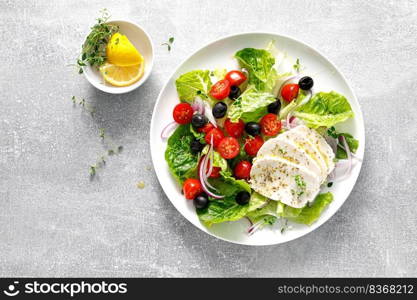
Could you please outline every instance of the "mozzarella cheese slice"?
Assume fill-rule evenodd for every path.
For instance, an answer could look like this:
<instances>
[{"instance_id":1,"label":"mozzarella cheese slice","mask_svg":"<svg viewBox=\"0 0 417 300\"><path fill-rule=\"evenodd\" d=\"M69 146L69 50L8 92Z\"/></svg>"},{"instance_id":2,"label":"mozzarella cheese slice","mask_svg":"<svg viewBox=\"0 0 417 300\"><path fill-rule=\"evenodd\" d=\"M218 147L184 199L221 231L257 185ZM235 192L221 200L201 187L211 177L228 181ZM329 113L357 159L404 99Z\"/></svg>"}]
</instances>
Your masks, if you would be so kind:
<instances>
[{"instance_id":1,"label":"mozzarella cheese slice","mask_svg":"<svg viewBox=\"0 0 417 300\"><path fill-rule=\"evenodd\" d=\"M330 147L325 140L318 132L303 125L300 125L271 139L264 143L254 160L251 172L251 187L260 194L273 200L281 201L283 203L296 208L304 207L308 202L312 202L320 191L320 186L335 167L334 161L335 155Z\"/></svg>"},{"instance_id":2,"label":"mozzarella cheese slice","mask_svg":"<svg viewBox=\"0 0 417 300\"><path fill-rule=\"evenodd\" d=\"M311 129L303 125L295 128L296 129L300 132L305 135L308 140L314 145L320 154L324 161L327 167L327 174L331 173L334 169L335 165L334 161L335 155L332 149L328 144L324 138L316 131Z\"/></svg>"},{"instance_id":3,"label":"mozzarella cheese slice","mask_svg":"<svg viewBox=\"0 0 417 300\"><path fill-rule=\"evenodd\" d=\"M279 157L260 157L255 159L251 171L251 187L260 194L273 200L281 201L283 203L296 208L301 208L305 206L307 202L313 202L320 189L321 182L317 175L313 173L303 166L295 164Z\"/></svg>"},{"instance_id":4,"label":"mozzarella cheese slice","mask_svg":"<svg viewBox=\"0 0 417 300\"><path fill-rule=\"evenodd\" d=\"M318 177L322 183L327 177L327 173L324 167L315 160L301 147L292 141L288 133L291 131L287 131L274 138L267 141L258 152L257 157L266 157L270 156L275 157L279 157L301 166L305 166L307 168Z\"/></svg>"}]
</instances>

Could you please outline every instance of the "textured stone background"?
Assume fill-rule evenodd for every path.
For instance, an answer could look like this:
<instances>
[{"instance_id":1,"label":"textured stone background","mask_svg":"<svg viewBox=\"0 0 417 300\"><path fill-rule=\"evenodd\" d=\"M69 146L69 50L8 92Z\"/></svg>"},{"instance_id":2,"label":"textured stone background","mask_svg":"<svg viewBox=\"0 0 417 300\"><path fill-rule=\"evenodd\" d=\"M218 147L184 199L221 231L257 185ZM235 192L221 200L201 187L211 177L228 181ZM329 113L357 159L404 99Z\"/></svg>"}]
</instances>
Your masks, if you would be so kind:
<instances>
[{"instance_id":1,"label":"textured stone background","mask_svg":"<svg viewBox=\"0 0 417 300\"><path fill-rule=\"evenodd\" d=\"M416 124L417 6L415 1L172 1L4 1L0 2L1 63L0 152L0 276L397 276L417 276L417 213L416 204L417 128ZM211 237L195 228L176 211L163 193L152 168L148 140L151 112L159 90L174 68L190 53L211 40L233 32L263 30L292 35L315 46L340 67L358 96L365 117L367 140L365 160L358 183L350 197L334 217L316 231L300 239L283 245L256 248L230 244ZM68 64L73 63L82 42L99 10L106 6L115 18L130 18L144 26L155 42L156 63L152 76L145 85L130 94L119 96L107 95L95 89ZM104 150L99 137L99 128L104 128L115 143L125 146L123 153L110 159L95 181L89 181L88 168ZM85 98L98 111L93 118L71 103L71 95ZM171 36L176 37L171 53L160 45ZM146 185L143 190L135 186L142 179Z\"/></svg>"}]
</instances>

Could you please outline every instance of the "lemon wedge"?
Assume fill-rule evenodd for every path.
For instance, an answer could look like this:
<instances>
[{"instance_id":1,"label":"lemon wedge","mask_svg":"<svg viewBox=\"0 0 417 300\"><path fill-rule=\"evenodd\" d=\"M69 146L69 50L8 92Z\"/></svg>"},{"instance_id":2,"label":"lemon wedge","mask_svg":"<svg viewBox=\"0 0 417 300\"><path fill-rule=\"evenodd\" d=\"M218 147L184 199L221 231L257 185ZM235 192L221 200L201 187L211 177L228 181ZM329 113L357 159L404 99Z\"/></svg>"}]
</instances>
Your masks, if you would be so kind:
<instances>
[{"instance_id":1,"label":"lemon wedge","mask_svg":"<svg viewBox=\"0 0 417 300\"><path fill-rule=\"evenodd\" d=\"M118 66L136 66L142 64L143 60L144 60L141 54L129 40L126 36L119 33L114 33L107 45L106 49L107 61L109 63Z\"/></svg>"},{"instance_id":2,"label":"lemon wedge","mask_svg":"<svg viewBox=\"0 0 417 300\"><path fill-rule=\"evenodd\" d=\"M110 63L106 63L100 67L100 71L105 81L115 86L123 87L124 86L128 86L136 82L143 76L144 72L144 63L143 61L140 65L126 66L118 66Z\"/></svg>"}]
</instances>

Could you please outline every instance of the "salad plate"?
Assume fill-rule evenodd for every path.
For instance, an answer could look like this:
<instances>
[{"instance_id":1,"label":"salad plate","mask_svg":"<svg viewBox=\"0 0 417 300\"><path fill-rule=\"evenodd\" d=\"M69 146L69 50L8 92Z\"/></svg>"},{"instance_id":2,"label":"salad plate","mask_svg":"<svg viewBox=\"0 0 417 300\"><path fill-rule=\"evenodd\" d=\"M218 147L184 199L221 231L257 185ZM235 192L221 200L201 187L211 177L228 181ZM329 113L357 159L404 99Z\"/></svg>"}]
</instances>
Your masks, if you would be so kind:
<instances>
[{"instance_id":1,"label":"salad plate","mask_svg":"<svg viewBox=\"0 0 417 300\"><path fill-rule=\"evenodd\" d=\"M364 153L365 138L363 117L358 101L345 78L334 65L314 48L291 37L273 33L265 33L256 32L232 35L212 42L193 53L174 71L160 92L153 111L150 132L150 144L153 163L158 179L168 198L179 212L196 227L209 234L223 240L235 243L249 245L271 245L291 241L313 231L328 220L342 205L353 189L360 172ZM221 83L226 71L239 70L249 78L240 86L239 93L234 100L243 103L246 99L241 99L252 87L257 90L268 89L264 85L259 89L259 72L254 75L250 61L258 66L266 74L265 68L257 57L242 58L238 51L246 55L253 50L262 53L266 52L273 57L273 80L267 93L277 98L282 112L293 105L293 116L288 115L278 118L278 123L282 124L282 130L273 136L264 130L265 126L260 116L258 121L262 127L262 134L265 141L261 149L261 153L266 153L266 144L276 143L294 145L294 139L282 142L287 137L285 131L307 136L313 131L319 142L334 138L336 146L323 141L324 149L319 151L327 160L328 172L321 170L324 175L318 179L311 175L312 171L291 162L273 156L251 157L252 171L244 184L236 174L236 168L231 159L227 159L228 164L221 168L221 176L225 178L225 182L241 187L250 184L252 188L246 188L249 192L251 202L236 198L241 207L250 206L256 194L266 202L257 206L254 212L259 212L271 203L275 205L271 223L262 215L258 218L251 214L230 211L235 216L241 213L240 217L230 218L229 211L221 222L217 216L208 216L207 205L185 199L181 185L187 177L180 176L172 170L172 163L166 161L167 142L175 138L182 138L181 128L187 125L173 124L173 111L180 102L193 104L194 116L200 109L211 110L209 103L213 106L222 96L213 92L213 86L218 87L217 79ZM270 165L283 165L289 170L288 164L297 171L291 175L300 190L292 191L287 195L295 199L277 201L276 190L261 185L256 178L261 164ZM205 178L202 184L205 192L211 186L205 175L212 174L209 157L214 161L213 165L217 168L216 161L212 153L217 151L226 159L230 153L223 154L212 138L200 138L205 150L198 152L195 175L188 177ZM312 112L307 110L310 102L326 103L328 97L332 101L342 101L349 111L338 115L339 120L326 116L312 117L317 111L317 107L313 107ZM303 208L314 209L321 195L331 195L315 217L304 222L296 217L282 217L286 206L296 210L298 217ZM195 70L207 70L210 83L193 94L190 88L193 84L187 74ZM285 99L283 89L287 85L296 85L302 87L301 79L304 78L304 84L308 87L306 77L314 79L314 86L301 89L295 99ZM246 140L242 136L245 152L248 138L253 138L246 126L254 115L250 114L245 115L240 111L239 117L245 121ZM228 113L216 126L222 128L226 117L232 118L230 112L236 104L227 97ZM208 206L214 203L217 189L202 193L210 200ZM319 189L309 191L310 185L320 186L320 194L314 201L308 198L309 192L314 199ZM349 170L338 178L334 173L342 165ZM336 150L328 157L323 154L327 148ZM217 122L210 113L204 122ZM205 120L195 118L188 128ZM174 132L167 141L167 131L170 126ZM309 151L304 148L296 150L306 156ZM340 156L339 149L347 150ZM334 113L340 108L328 109ZM206 103L199 106L195 101ZM197 139L198 133L191 130ZM300 179L300 172L306 175ZM175 155L175 151L167 155ZM228 199L226 193L223 199ZM201 168L202 162L206 167ZM276 214L275 209L281 212Z\"/></svg>"}]
</instances>

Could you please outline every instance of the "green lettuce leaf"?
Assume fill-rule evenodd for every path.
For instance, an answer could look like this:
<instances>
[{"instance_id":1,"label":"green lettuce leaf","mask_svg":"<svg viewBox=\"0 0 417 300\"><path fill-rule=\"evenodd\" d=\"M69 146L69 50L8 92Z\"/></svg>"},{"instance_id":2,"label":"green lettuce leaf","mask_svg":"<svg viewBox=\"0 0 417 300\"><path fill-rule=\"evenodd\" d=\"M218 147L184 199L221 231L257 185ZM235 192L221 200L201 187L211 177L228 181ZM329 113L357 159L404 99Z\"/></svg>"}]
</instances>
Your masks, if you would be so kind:
<instances>
[{"instance_id":1,"label":"green lettuce leaf","mask_svg":"<svg viewBox=\"0 0 417 300\"><path fill-rule=\"evenodd\" d=\"M190 102L194 101L195 97L198 95L204 98L208 98L208 94L212 84L210 77L210 71L206 70L195 70L184 74L179 77L175 82L176 87L179 98L182 101Z\"/></svg>"},{"instance_id":2,"label":"green lettuce leaf","mask_svg":"<svg viewBox=\"0 0 417 300\"><path fill-rule=\"evenodd\" d=\"M348 133L339 133L339 137L340 135L344 136L351 152L356 153L357 150L359 146L359 141L353 137L353 136ZM347 159L347 154L345 150L343 149L338 145L336 154L336 158L339 159Z\"/></svg>"},{"instance_id":3,"label":"green lettuce leaf","mask_svg":"<svg viewBox=\"0 0 417 300\"><path fill-rule=\"evenodd\" d=\"M238 205L235 199L236 194L242 191L246 191L250 193L251 189L247 181L235 179L228 170L220 170L221 178L209 179L210 183L217 189L218 193L226 197L223 199L211 199L207 208L203 209L198 209L197 213L201 221L208 226L209 226L215 223L219 223L229 221L235 221L240 219L247 214L250 204L244 205Z\"/></svg>"},{"instance_id":4,"label":"green lettuce leaf","mask_svg":"<svg viewBox=\"0 0 417 300\"><path fill-rule=\"evenodd\" d=\"M267 106L276 100L272 94L263 92L259 92L253 87L249 87L233 104L229 106L228 115L232 122L238 122L241 118L245 123L250 122L256 122L267 113Z\"/></svg>"},{"instance_id":5,"label":"green lettuce leaf","mask_svg":"<svg viewBox=\"0 0 417 300\"><path fill-rule=\"evenodd\" d=\"M290 206L285 206L284 211L281 215L282 217L297 223L301 223L303 224L310 225L316 221L320 216L324 209L333 201L333 197L332 193L328 192L323 194L318 195L314 201L311 206L307 206L303 208L299 209L288 207Z\"/></svg>"},{"instance_id":6,"label":"green lettuce leaf","mask_svg":"<svg viewBox=\"0 0 417 300\"><path fill-rule=\"evenodd\" d=\"M245 216L249 208L249 204L243 205L239 205L235 200L235 196L228 196L223 199L219 199L211 200L207 208L201 209L197 209L197 213L200 220L207 226L211 226L212 224L225 222L228 221L235 221L240 219Z\"/></svg>"},{"instance_id":7,"label":"green lettuce leaf","mask_svg":"<svg viewBox=\"0 0 417 300\"><path fill-rule=\"evenodd\" d=\"M316 128L321 126L330 127L336 124L354 116L352 109L347 99L343 96L333 91L329 92L330 93L322 92L316 94L306 103L296 108L294 114L295 116L300 118L306 122L309 127Z\"/></svg>"},{"instance_id":8,"label":"green lettuce leaf","mask_svg":"<svg viewBox=\"0 0 417 300\"><path fill-rule=\"evenodd\" d=\"M217 69L213 70L212 74L217 80L221 80L224 79L224 78L227 73L227 69L223 68L215 68Z\"/></svg>"},{"instance_id":9,"label":"green lettuce leaf","mask_svg":"<svg viewBox=\"0 0 417 300\"><path fill-rule=\"evenodd\" d=\"M244 180L233 178L231 172L229 171L220 171L220 173L224 180L231 185L238 186L241 192L243 190L248 192L251 193L251 189L249 184Z\"/></svg>"},{"instance_id":10,"label":"green lettuce leaf","mask_svg":"<svg viewBox=\"0 0 417 300\"><path fill-rule=\"evenodd\" d=\"M194 139L194 136L190 130L190 124L185 125L179 125L178 127L168 140L168 144L165 153L165 158L168 164L170 171L177 180L181 183L186 179L190 177L195 176L197 171L197 164L198 156L191 151L190 144Z\"/></svg>"},{"instance_id":11,"label":"green lettuce leaf","mask_svg":"<svg viewBox=\"0 0 417 300\"><path fill-rule=\"evenodd\" d=\"M256 223L266 218L269 219L272 217L276 219L278 216L277 212L276 214L278 202L276 201L272 201L271 199L267 205L261 208L258 208L254 210L250 211L248 209L247 217L252 221L250 222ZM250 207L250 202L249 204L249 209Z\"/></svg>"},{"instance_id":12,"label":"green lettuce leaf","mask_svg":"<svg viewBox=\"0 0 417 300\"><path fill-rule=\"evenodd\" d=\"M256 192L251 193L251 197L249 203L249 207L248 211L250 212L255 210L261 207L266 204L269 200L269 199Z\"/></svg>"},{"instance_id":13,"label":"green lettuce leaf","mask_svg":"<svg viewBox=\"0 0 417 300\"><path fill-rule=\"evenodd\" d=\"M262 49L249 48L245 48L235 53L235 56L238 60L241 67L247 69L249 73L248 84L254 86L259 91L264 91L271 92L273 87L274 87L277 76L277 72L273 67L275 63L275 58L268 50Z\"/></svg>"}]
</instances>

